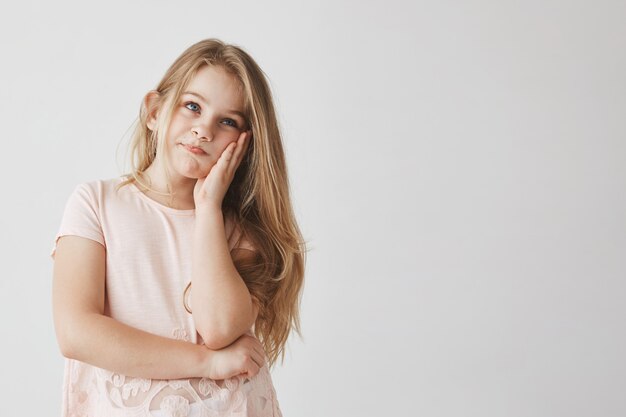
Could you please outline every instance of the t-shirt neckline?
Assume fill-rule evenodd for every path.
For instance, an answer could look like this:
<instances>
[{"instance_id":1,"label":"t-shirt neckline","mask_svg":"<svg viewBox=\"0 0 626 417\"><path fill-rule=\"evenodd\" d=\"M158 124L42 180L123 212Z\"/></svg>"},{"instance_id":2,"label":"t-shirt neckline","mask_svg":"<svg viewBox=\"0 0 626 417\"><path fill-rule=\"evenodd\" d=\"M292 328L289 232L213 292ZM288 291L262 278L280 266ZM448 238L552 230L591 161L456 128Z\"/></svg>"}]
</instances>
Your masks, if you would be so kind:
<instances>
[{"instance_id":1,"label":"t-shirt neckline","mask_svg":"<svg viewBox=\"0 0 626 417\"><path fill-rule=\"evenodd\" d=\"M149 197L140 190L134 182L132 182L128 185L131 185L138 196L152 206L164 212L172 214L181 215L191 216L195 215L195 209L177 209L170 207L164 205L156 201Z\"/></svg>"}]
</instances>

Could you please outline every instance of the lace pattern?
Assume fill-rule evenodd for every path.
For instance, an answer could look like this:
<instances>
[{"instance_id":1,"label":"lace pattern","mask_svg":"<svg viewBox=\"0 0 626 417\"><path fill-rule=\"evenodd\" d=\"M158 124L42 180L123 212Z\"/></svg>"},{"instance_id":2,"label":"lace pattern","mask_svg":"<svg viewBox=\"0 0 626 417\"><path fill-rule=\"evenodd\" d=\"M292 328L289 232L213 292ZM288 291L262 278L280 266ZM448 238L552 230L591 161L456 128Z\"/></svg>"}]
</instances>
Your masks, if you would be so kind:
<instances>
[{"instance_id":1,"label":"lace pattern","mask_svg":"<svg viewBox=\"0 0 626 417\"><path fill-rule=\"evenodd\" d=\"M63 416L70 417L189 417L193 416L214 417L233 416L282 417L268 367L264 366L256 376L250 379L242 375L222 380L214 380L207 378L199 378L168 380L154 380L126 376L70 359L66 359L66 380L64 384L64 408ZM172 337L182 340L189 340L188 332L180 326L172 331Z\"/></svg>"}]
</instances>

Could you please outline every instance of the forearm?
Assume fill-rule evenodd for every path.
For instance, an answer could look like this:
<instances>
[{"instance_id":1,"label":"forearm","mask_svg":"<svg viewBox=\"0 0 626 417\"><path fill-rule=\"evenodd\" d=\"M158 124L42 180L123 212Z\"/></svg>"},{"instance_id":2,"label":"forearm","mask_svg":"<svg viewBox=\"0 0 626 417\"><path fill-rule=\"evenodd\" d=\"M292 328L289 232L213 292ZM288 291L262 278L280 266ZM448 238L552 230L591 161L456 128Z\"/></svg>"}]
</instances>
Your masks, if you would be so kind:
<instances>
[{"instance_id":1,"label":"forearm","mask_svg":"<svg viewBox=\"0 0 626 417\"><path fill-rule=\"evenodd\" d=\"M226 236L222 211L216 208L212 209L197 210L192 256L192 280L191 300L193 316L196 327L209 347L218 349L231 343L248 330L252 324L253 306L250 294L246 285L233 263L229 250Z\"/></svg>"},{"instance_id":2,"label":"forearm","mask_svg":"<svg viewBox=\"0 0 626 417\"><path fill-rule=\"evenodd\" d=\"M108 316L93 313L74 319L68 332L68 337L62 349L64 356L124 375L154 379L174 379L196 377L209 377L210 361L213 351L209 350L206 346L155 335L124 324Z\"/></svg>"}]
</instances>

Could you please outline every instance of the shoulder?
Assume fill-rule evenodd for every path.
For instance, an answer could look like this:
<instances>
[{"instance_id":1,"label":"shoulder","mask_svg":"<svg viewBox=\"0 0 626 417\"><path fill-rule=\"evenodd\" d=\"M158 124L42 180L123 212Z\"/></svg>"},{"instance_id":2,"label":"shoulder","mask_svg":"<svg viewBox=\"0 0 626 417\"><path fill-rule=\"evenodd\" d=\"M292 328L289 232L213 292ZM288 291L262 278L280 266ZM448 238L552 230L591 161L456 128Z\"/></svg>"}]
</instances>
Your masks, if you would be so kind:
<instances>
[{"instance_id":1,"label":"shoulder","mask_svg":"<svg viewBox=\"0 0 626 417\"><path fill-rule=\"evenodd\" d=\"M103 194L101 193L110 189L114 189L117 182L116 178L111 178L109 179L97 179L89 180L77 183L74 187L74 192L83 193L87 193L92 195Z\"/></svg>"},{"instance_id":2,"label":"shoulder","mask_svg":"<svg viewBox=\"0 0 626 417\"><path fill-rule=\"evenodd\" d=\"M76 184L73 188L70 194L66 204L66 210L68 206L76 207L79 206L84 206L94 208L97 206L97 181L84 181Z\"/></svg>"},{"instance_id":3,"label":"shoulder","mask_svg":"<svg viewBox=\"0 0 626 417\"><path fill-rule=\"evenodd\" d=\"M100 217L102 210L106 207L110 208L114 200L117 196L117 185L122 181L118 178L109 178L107 179L101 179L89 180L77 183L73 188L66 200L66 210L71 213L80 212L87 212Z\"/></svg>"},{"instance_id":4,"label":"shoulder","mask_svg":"<svg viewBox=\"0 0 626 417\"><path fill-rule=\"evenodd\" d=\"M129 186L127 185L123 187L117 187L122 183L123 179L122 177L111 177L113 178L100 179L96 179L82 182L76 185L75 192L81 192L89 195L98 200L101 200L110 196L125 188Z\"/></svg>"}]
</instances>

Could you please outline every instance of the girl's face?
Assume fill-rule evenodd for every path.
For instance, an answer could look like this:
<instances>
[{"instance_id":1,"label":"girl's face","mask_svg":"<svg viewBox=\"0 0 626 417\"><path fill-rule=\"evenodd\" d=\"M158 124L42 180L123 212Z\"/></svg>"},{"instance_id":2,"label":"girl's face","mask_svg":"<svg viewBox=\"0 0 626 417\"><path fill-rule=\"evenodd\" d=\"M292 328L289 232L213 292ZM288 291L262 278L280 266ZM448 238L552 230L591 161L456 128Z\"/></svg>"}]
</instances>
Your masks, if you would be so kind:
<instances>
[{"instance_id":1,"label":"girl's face","mask_svg":"<svg viewBox=\"0 0 626 417\"><path fill-rule=\"evenodd\" d=\"M207 65L198 70L174 107L164 149L173 170L174 182L186 179L182 177L197 179L206 177L227 146L238 139L241 132L246 129L246 122L243 112L243 97L240 91L240 82L221 67ZM153 130L156 120L152 119L147 124Z\"/></svg>"}]
</instances>

